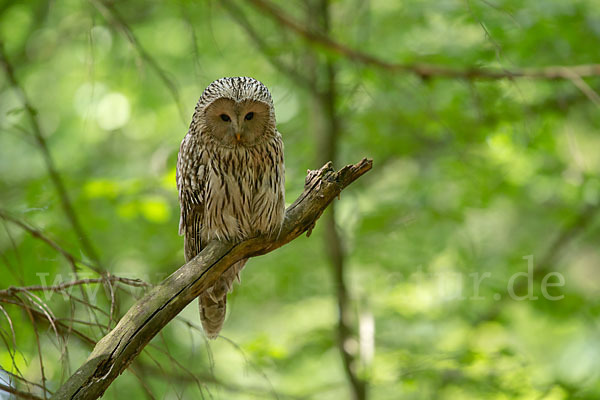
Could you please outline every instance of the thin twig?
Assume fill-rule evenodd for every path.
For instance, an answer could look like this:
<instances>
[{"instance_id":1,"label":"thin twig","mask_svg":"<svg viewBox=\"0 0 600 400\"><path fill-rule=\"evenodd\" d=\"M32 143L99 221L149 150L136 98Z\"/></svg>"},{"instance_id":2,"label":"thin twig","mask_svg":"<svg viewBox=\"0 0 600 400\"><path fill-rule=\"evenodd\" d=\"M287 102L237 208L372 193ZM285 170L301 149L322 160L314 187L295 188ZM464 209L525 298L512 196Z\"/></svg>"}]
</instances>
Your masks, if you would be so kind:
<instances>
[{"instance_id":1,"label":"thin twig","mask_svg":"<svg viewBox=\"0 0 600 400\"><path fill-rule=\"evenodd\" d=\"M65 185L56 167L40 125L37 112L33 106L26 93L16 76L14 68L8 59L4 49L4 44L0 40L0 63L4 70L9 83L13 87L20 98L21 102L30 121L32 132L38 146L41 150L48 173L53 184L58 194L62 207L76 234L83 248L88 254L89 257L99 264L99 259L98 254L80 223L79 218L73 206Z\"/></svg>"},{"instance_id":2,"label":"thin twig","mask_svg":"<svg viewBox=\"0 0 600 400\"><path fill-rule=\"evenodd\" d=\"M573 219L565 223L558 233L556 233L550 243L545 250L541 257L537 257L536 265L533 271L533 279L536 280L540 279L551 271L561 252L596 221L596 217L600 210L600 205L587 205L578 212ZM501 301L496 302L495 305L486 310L477 320L478 323L492 320L498 317L504 308L505 302L509 300L510 296L503 296ZM514 293L520 293L527 288L529 280L521 280L513 286Z\"/></svg>"},{"instance_id":3,"label":"thin twig","mask_svg":"<svg viewBox=\"0 0 600 400\"><path fill-rule=\"evenodd\" d=\"M31 226L27 223L9 214L7 211L0 209L0 218L18 226L27 232L32 236L43 241L60 254L75 268L77 264L81 264L91 269L95 272L101 275L101 271L92 264L76 257L65 249L41 231Z\"/></svg>"},{"instance_id":4,"label":"thin twig","mask_svg":"<svg viewBox=\"0 0 600 400\"><path fill-rule=\"evenodd\" d=\"M35 285L23 287L10 287L0 291L0 296L8 296L19 292L42 291L62 291L68 288L79 285L105 283L107 279L113 282L117 282L136 287L151 287L151 285L139 279L133 279L112 275L111 275L106 278L90 278L61 283L61 284L51 286L43 285Z\"/></svg>"},{"instance_id":5,"label":"thin twig","mask_svg":"<svg viewBox=\"0 0 600 400\"><path fill-rule=\"evenodd\" d=\"M16 360L16 345L13 341L13 344L12 349L9 342L5 336L3 328L0 328L0 337L4 343L8 351L10 359L11 359L12 368L17 372L18 376L22 376L22 373L18 367ZM0 371L4 370L0 363ZM4 380L2 376L0 374L0 380ZM14 342L14 338L13 336L13 340Z\"/></svg>"},{"instance_id":6,"label":"thin twig","mask_svg":"<svg viewBox=\"0 0 600 400\"><path fill-rule=\"evenodd\" d=\"M31 312L34 317L39 320L50 323L48 320L47 315L40 311L32 307L24 302L18 297L14 296L13 298L4 298L0 297L0 302L7 304L12 304L22 308L26 310L26 312ZM92 345L96 345L96 341L80 331L75 329L71 326L64 323L59 319L53 319L52 323L57 330L62 334L72 332L84 342ZM13 299L16 297L18 301Z\"/></svg>"},{"instance_id":7,"label":"thin twig","mask_svg":"<svg viewBox=\"0 0 600 400\"><path fill-rule=\"evenodd\" d=\"M362 400L366 399L367 382L359 377L356 370L358 363L355 355L348 350L347 342L355 341L352 326L352 311L348 286L346 282L346 259L342 241L336 225L335 203L325 212L324 221L325 246L332 272L337 304L337 337L336 344L339 352L351 395L353 400ZM318 157L316 161L318 163L328 160L337 161L338 145L342 131L336 109L337 97L337 78L335 64L329 57L320 66L314 54L309 54L314 71L313 81L322 76L325 83L323 92L316 95L313 104L313 116L322 122L314 125L318 127L317 135ZM307 17L311 24L311 32L316 32L323 35L328 35L330 31L330 7L329 0L318 0L309 9Z\"/></svg>"},{"instance_id":8,"label":"thin twig","mask_svg":"<svg viewBox=\"0 0 600 400\"><path fill-rule=\"evenodd\" d=\"M0 305L0 310L4 315L8 322L10 329L12 337L12 339L13 349L17 350L16 339L16 335L14 329L13 323L10 317L6 311L3 306ZM13 360L13 365L17 366L16 365L14 361L14 351L11 351L10 347L8 346L7 345L8 350L11 355L11 357Z\"/></svg>"},{"instance_id":9,"label":"thin twig","mask_svg":"<svg viewBox=\"0 0 600 400\"><path fill-rule=\"evenodd\" d=\"M44 390L43 386L38 383L30 381L21 376L18 375L4 369L3 368L2 373L8 375L11 379L16 379L22 382L29 387L29 386L33 386L38 388ZM47 389L45 389L49 394L52 394L53 392ZM4 379L1 379L5 382L8 382Z\"/></svg>"},{"instance_id":10,"label":"thin twig","mask_svg":"<svg viewBox=\"0 0 600 400\"><path fill-rule=\"evenodd\" d=\"M6 256L5 252L1 252L0 255L11 273L20 283L24 282L23 268L14 268ZM10 242L10 244L15 254L16 261L20 267L22 267L22 261L20 252L18 247L15 242L15 241L11 232L8 228L6 223L4 221L3 226L5 231ZM18 275L20 271L21 275Z\"/></svg>"},{"instance_id":11,"label":"thin twig","mask_svg":"<svg viewBox=\"0 0 600 400\"><path fill-rule=\"evenodd\" d=\"M195 382L201 394L205 390L209 391L201 380L199 374L193 372L187 368L173 357L168 350L163 349L156 345L150 344L149 346L164 354L176 368L180 369L185 375L189 376L191 380ZM145 353L157 366L161 371L163 375L167 376L166 371L162 368L161 363L158 362L150 352L149 349L146 349ZM164 344L164 338L163 341Z\"/></svg>"},{"instance_id":12,"label":"thin twig","mask_svg":"<svg viewBox=\"0 0 600 400\"><path fill-rule=\"evenodd\" d=\"M251 366L268 384L270 388L270 392L275 399L279 399L279 395L271 381L264 371L249 358L241 347L236 343L232 340L220 334L219 337L227 342L237 351L241 354L247 364Z\"/></svg>"},{"instance_id":13,"label":"thin twig","mask_svg":"<svg viewBox=\"0 0 600 400\"><path fill-rule=\"evenodd\" d=\"M502 79L523 78L557 80L572 80L574 75L581 78L586 77L600 76L600 64L594 64L567 66L553 66L537 68L497 69L486 69L478 67L458 68L422 63L395 63L383 60L372 55L351 48L332 39L328 36L307 29L304 24L300 23L266 0L247 0L260 10L269 15L281 25L295 32L310 42L317 44L337 54L354 61L395 73L399 72L412 73L424 78L440 77L444 78L479 79Z\"/></svg>"},{"instance_id":14,"label":"thin twig","mask_svg":"<svg viewBox=\"0 0 600 400\"><path fill-rule=\"evenodd\" d=\"M42 398L31 393L27 392L21 391L11 386L5 385L1 383L0 384L0 392L6 392L12 394L17 397L23 399L38 400L42 400Z\"/></svg>"},{"instance_id":15,"label":"thin twig","mask_svg":"<svg viewBox=\"0 0 600 400\"><path fill-rule=\"evenodd\" d=\"M314 82L300 72L299 70L279 59L269 47L261 34L257 32L245 16L242 10L230 0L222 0L221 4L224 6L230 15L246 33L250 39L254 42L259 51L261 51L268 61L278 70L285 75L294 80L298 87L303 88L307 88L314 93L317 90Z\"/></svg>"},{"instance_id":16,"label":"thin twig","mask_svg":"<svg viewBox=\"0 0 600 400\"><path fill-rule=\"evenodd\" d=\"M156 398L153 394L151 389L148 383L144 380L142 375L132 367L130 366L128 369L137 380L149 399L155 400Z\"/></svg>"},{"instance_id":17,"label":"thin twig","mask_svg":"<svg viewBox=\"0 0 600 400\"><path fill-rule=\"evenodd\" d=\"M74 318L67 318L57 317L55 321L66 321L70 323L69 327L71 327L73 323L74 324L79 324L88 326L93 327L99 327L103 329L106 328L104 325L102 325L87 321Z\"/></svg>"},{"instance_id":18,"label":"thin twig","mask_svg":"<svg viewBox=\"0 0 600 400\"><path fill-rule=\"evenodd\" d=\"M173 79L168 76L166 71L162 68L154 58L141 44L125 20L116 9L113 4L102 0L91 0L92 3L101 14L112 24L125 35L127 39L142 58L158 76L170 92L177 106L182 121L185 126L187 119L181 102L177 85Z\"/></svg>"},{"instance_id":19,"label":"thin twig","mask_svg":"<svg viewBox=\"0 0 600 400\"><path fill-rule=\"evenodd\" d=\"M53 330L57 339L57 343L60 341L58 331L54 322L56 318L50 307L37 296L27 290L22 291L25 295L33 305L40 309L41 312L45 315ZM19 297L15 294L12 296L17 298Z\"/></svg>"},{"instance_id":20,"label":"thin twig","mask_svg":"<svg viewBox=\"0 0 600 400\"><path fill-rule=\"evenodd\" d=\"M111 295L111 307L107 326L109 330L113 320L114 308L115 303L114 296L114 289L111 282L122 278L113 279L109 271L104 271L91 263L85 261L78 258L66 250L40 230L33 227L27 223L11 215L0 208L0 218L1 218L18 226L28 232L35 238L40 239L62 255L69 263L73 274L76 281L81 281L77 269L77 264L85 265L102 277L102 283L106 285ZM92 305L88 295L81 285L78 286L83 300L73 298L76 300L87 306L87 310L90 317L95 321L97 326L102 326L99 321L98 317L94 311L104 312L104 311ZM105 330L101 330L101 334L105 334ZM66 294L70 297L75 297L68 293Z\"/></svg>"},{"instance_id":21,"label":"thin twig","mask_svg":"<svg viewBox=\"0 0 600 400\"><path fill-rule=\"evenodd\" d=\"M572 75L571 81L588 99L596 105L600 107L600 96L597 92L593 90L591 86L583 80L581 76L574 73L567 69L566 73Z\"/></svg>"},{"instance_id":22,"label":"thin twig","mask_svg":"<svg viewBox=\"0 0 600 400\"><path fill-rule=\"evenodd\" d=\"M186 382L192 382L197 385L201 393L204 390L208 391L206 383L221 387L229 392L242 393L251 393L261 398L265 398L273 394L272 388L265 388L258 386L242 386L233 384L229 381L222 380L211 374L207 374L189 370L166 351L155 345L148 345L166 355L172 361L175 366L181 370L184 374L174 374L172 370L167 371L163 368L162 364L151 355L149 351L144 351L144 354L152 360L156 366L155 372L147 365L139 365L150 372L163 375L171 382L175 380ZM305 396L298 396L290 394L280 393L280 398L297 400L308 398ZM202 330L198 328L201 334L203 334Z\"/></svg>"},{"instance_id":23,"label":"thin twig","mask_svg":"<svg viewBox=\"0 0 600 400\"><path fill-rule=\"evenodd\" d=\"M110 314L103 309L93 304L89 300L81 299L74 295L68 292L62 292L69 297L69 302L71 303L76 302L83 305L87 308L93 309L93 310L98 312L108 318ZM101 334L105 334L107 329L111 329L109 327L105 326L105 329L101 329ZM99 326L104 326L103 324L100 324L98 319L94 317L95 323ZM96 316L95 314L94 312L94 316Z\"/></svg>"},{"instance_id":24,"label":"thin twig","mask_svg":"<svg viewBox=\"0 0 600 400\"><path fill-rule=\"evenodd\" d=\"M40 367L40 373L41 375L44 399L47 399L46 391L47 393L46 378L44 368L43 358L38 330L33 316L29 308L26 308L27 315L29 316L34 332L38 351L38 355Z\"/></svg>"}]
</instances>

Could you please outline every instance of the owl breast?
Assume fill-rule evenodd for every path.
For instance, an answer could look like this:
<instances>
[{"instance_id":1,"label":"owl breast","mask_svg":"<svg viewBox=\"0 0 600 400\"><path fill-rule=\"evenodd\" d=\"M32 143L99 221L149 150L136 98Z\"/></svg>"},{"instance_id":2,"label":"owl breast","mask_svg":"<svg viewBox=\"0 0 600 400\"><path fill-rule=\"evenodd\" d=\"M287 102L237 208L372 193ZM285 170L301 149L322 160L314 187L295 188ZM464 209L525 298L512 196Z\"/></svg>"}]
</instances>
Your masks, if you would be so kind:
<instances>
[{"instance_id":1,"label":"owl breast","mask_svg":"<svg viewBox=\"0 0 600 400\"><path fill-rule=\"evenodd\" d=\"M207 146L206 151L208 158L204 172L205 176L205 190L204 194L205 206L201 234L203 243L207 243L213 239L223 240L234 239L242 239L262 234L277 234L283 221L284 211L284 181L283 146L280 135L278 134L270 140L252 147L237 146L229 148Z\"/></svg>"}]
</instances>

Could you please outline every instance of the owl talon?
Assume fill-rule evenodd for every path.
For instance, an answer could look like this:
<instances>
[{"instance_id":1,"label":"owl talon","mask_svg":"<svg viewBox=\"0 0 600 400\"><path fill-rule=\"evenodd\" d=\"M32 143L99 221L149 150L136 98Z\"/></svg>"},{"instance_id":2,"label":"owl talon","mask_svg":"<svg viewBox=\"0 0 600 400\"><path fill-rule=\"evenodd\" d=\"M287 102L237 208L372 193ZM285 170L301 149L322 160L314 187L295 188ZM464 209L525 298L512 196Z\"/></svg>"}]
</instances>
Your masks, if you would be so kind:
<instances>
[{"instance_id":1,"label":"owl talon","mask_svg":"<svg viewBox=\"0 0 600 400\"><path fill-rule=\"evenodd\" d=\"M311 235L313 230L316 225L316 223L313 223L312 225L308 227L306 235L307 237L311 237L309 236Z\"/></svg>"},{"instance_id":2,"label":"owl talon","mask_svg":"<svg viewBox=\"0 0 600 400\"><path fill-rule=\"evenodd\" d=\"M207 289L206 292L207 294L211 299L213 301L216 303L218 303L218 301L217 297L216 297L212 286L211 288Z\"/></svg>"}]
</instances>

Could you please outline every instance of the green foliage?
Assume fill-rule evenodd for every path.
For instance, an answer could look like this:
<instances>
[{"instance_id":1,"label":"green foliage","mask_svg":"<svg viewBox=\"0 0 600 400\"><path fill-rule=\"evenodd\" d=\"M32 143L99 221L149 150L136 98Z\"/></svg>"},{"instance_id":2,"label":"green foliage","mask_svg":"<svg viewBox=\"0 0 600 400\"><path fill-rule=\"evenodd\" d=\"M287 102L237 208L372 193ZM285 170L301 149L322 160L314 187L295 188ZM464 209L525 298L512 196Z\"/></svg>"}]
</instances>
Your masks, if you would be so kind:
<instances>
[{"instance_id":1,"label":"green foliage","mask_svg":"<svg viewBox=\"0 0 600 400\"><path fill-rule=\"evenodd\" d=\"M318 168L310 90L270 63L273 57L308 75L307 53L316 51L318 63L333 59L337 73L337 112L342 128L337 166L373 157L375 169L350 188L336 205L336 215L346 251L346 268L357 340L343 344L360 361L353 367L368 382L371 399L596 399L600 397L600 279L599 266L600 142L597 105L570 80L421 78L408 72L391 72L353 61L301 38L243 0L235 3L269 48L266 55L220 2L103 2L0 1L0 41L30 102L83 228L100 257L101 267L112 274L157 283L183 263L182 239L177 235L179 209L175 184L175 166L178 149L202 89L221 76L251 75L271 88L286 149L286 190L289 203L301 192L306 170ZM323 232L318 223L312 237L299 239L269 255L251 260L229 299L229 315L221 339L207 344L198 328L197 304L192 304L156 338L129 371L115 381L105 396L119 399L121 392L144 398L149 390L157 397L255 399L278 395L331 399L348 398L348 388L337 346L337 306ZM398 2L349 0L332 2L331 35L334 40L387 61L401 63L424 62L459 68L481 67L507 69L596 63L600 36L600 6L596 0L460 0ZM5 300L24 301L38 312L50 309L56 317L97 341L145 290L114 283L115 309L111 311L110 286L90 285L69 288L67 294L34 292L40 301L23 292L0 300L0 367L33 382L42 382L38 353L41 347L48 388L53 391L88 357L90 345L73 333L61 338L41 317ZM86 264L95 263L64 211L19 92L0 73L0 202L2 210L42 231L77 258L78 278L99 278ZM44 242L6 219L0 234L0 287L57 284L75 279L69 262ZM515 278L519 288L511 298L509 284L516 273L527 272L529 255L533 255L533 293L537 300L516 300L528 291L525 276ZM278 2L279 6L300 22L307 21L303 2ZM565 283L542 291L545 275L559 272ZM600 91L600 78L585 78L583 90ZM72 297L90 301L97 309L90 309ZM18 380L12 381L21 391L29 388ZM319 77L313 83L323 90Z\"/></svg>"}]
</instances>

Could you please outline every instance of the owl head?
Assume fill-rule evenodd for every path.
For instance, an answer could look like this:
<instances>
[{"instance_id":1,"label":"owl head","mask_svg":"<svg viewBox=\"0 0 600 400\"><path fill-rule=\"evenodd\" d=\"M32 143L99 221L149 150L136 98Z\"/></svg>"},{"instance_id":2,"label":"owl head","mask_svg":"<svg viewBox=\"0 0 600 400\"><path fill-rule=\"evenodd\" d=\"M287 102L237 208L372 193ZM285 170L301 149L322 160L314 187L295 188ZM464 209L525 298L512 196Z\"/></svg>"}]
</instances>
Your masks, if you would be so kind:
<instances>
[{"instance_id":1,"label":"owl head","mask_svg":"<svg viewBox=\"0 0 600 400\"><path fill-rule=\"evenodd\" d=\"M258 80L248 77L225 77L212 82L203 92L196 106L190 130L198 134L207 136L221 145L229 147L238 146L252 147L276 134L274 109L271 95L268 89Z\"/></svg>"}]
</instances>

